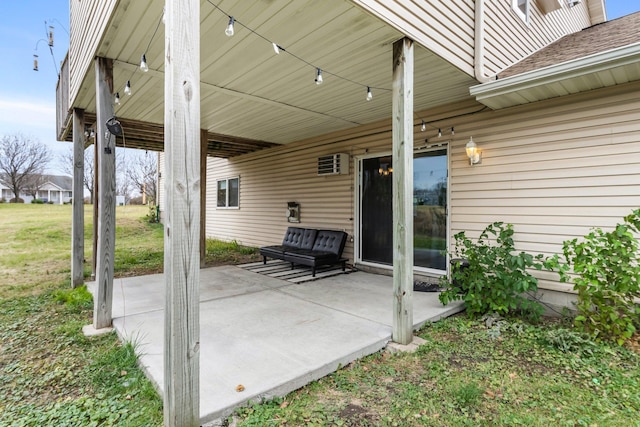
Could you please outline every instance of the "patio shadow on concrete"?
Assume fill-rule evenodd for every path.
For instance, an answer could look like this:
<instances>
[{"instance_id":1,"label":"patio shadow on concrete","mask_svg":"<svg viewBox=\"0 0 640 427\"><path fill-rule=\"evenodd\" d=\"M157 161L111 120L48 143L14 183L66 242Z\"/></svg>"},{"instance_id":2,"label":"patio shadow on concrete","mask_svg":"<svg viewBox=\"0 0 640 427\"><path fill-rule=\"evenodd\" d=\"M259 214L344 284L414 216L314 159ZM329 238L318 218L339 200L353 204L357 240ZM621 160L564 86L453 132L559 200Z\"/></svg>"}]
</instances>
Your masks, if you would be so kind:
<instances>
[{"instance_id":1,"label":"patio shadow on concrete","mask_svg":"<svg viewBox=\"0 0 640 427\"><path fill-rule=\"evenodd\" d=\"M201 269L200 304L200 402L201 422L205 423L228 415L237 407L247 403L284 395L330 373L354 360L383 349L391 337L392 309L392 277L359 272L336 276L297 285L231 266ZM163 385L164 279L162 274L114 280L113 323L120 337L138 343L141 364L161 392ZM442 307L437 293L414 292L414 328L461 311L462 303ZM243 392L235 391L238 385L245 387Z\"/></svg>"}]
</instances>

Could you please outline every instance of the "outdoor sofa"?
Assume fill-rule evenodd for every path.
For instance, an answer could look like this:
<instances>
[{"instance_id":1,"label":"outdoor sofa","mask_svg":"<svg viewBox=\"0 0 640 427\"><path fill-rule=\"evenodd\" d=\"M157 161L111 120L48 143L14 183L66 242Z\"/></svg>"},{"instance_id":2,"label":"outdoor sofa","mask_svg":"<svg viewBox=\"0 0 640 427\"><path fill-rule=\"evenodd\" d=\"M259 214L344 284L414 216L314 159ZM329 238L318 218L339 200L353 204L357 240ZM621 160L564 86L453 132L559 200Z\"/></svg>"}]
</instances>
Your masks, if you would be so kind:
<instances>
[{"instance_id":1,"label":"outdoor sofa","mask_svg":"<svg viewBox=\"0 0 640 427\"><path fill-rule=\"evenodd\" d=\"M315 277L317 267L341 264L344 272L347 259L341 257L347 238L347 233L342 231L309 229L296 227L288 227L281 245L260 247L260 253L263 257L264 265L267 261L267 258L280 259L291 263L292 270L296 264L311 267L312 271L312 277Z\"/></svg>"}]
</instances>

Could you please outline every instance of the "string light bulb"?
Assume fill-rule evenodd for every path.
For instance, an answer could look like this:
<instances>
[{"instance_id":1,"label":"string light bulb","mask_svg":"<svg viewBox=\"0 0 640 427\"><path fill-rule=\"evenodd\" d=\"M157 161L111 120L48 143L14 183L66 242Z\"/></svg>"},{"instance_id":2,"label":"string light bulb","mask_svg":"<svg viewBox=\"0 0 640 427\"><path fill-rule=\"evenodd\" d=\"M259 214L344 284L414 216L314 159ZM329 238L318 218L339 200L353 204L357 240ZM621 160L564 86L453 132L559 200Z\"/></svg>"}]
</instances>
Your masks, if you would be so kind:
<instances>
[{"instance_id":1,"label":"string light bulb","mask_svg":"<svg viewBox=\"0 0 640 427\"><path fill-rule=\"evenodd\" d=\"M367 101L371 101L373 97L373 95L370 87L367 87L367 92L366 99Z\"/></svg>"},{"instance_id":2,"label":"string light bulb","mask_svg":"<svg viewBox=\"0 0 640 427\"><path fill-rule=\"evenodd\" d=\"M142 54L140 65L140 69L144 72L148 72L149 68L147 64L146 58L146 54Z\"/></svg>"},{"instance_id":3,"label":"string light bulb","mask_svg":"<svg viewBox=\"0 0 640 427\"><path fill-rule=\"evenodd\" d=\"M132 94L130 81L128 80L125 86L124 91L125 95L130 96Z\"/></svg>"},{"instance_id":4,"label":"string light bulb","mask_svg":"<svg viewBox=\"0 0 640 427\"><path fill-rule=\"evenodd\" d=\"M280 47L274 42L273 44L272 42L274 53L275 51L275 54L279 55L280 53Z\"/></svg>"},{"instance_id":5,"label":"string light bulb","mask_svg":"<svg viewBox=\"0 0 640 427\"><path fill-rule=\"evenodd\" d=\"M422 132L426 131L426 124L425 120L422 120L421 129Z\"/></svg>"},{"instance_id":6,"label":"string light bulb","mask_svg":"<svg viewBox=\"0 0 640 427\"><path fill-rule=\"evenodd\" d=\"M228 25L225 31L225 33L228 37L232 37L234 34L234 28L235 18L232 16L230 16Z\"/></svg>"},{"instance_id":7,"label":"string light bulb","mask_svg":"<svg viewBox=\"0 0 640 427\"><path fill-rule=\"evenodd\" d=\"M115 103L116 105L120 105L120 97L119 93L120 92L116 93L115 98Z\"/></svg>"},{"instance_id":8,"label":"string light bulb","mask_svg":"<svg viewBox=\"0 0 640 427\"><path fill-rule=\"evenodd\" d=\"M166 24L166 6L163 6L162 22L165 26Z\"/></svg>"},{"instance_id":9,"label":"string light bulb","mask_svg":"<svg viewBox=\"0 0 640 427\"><path fill-rule=\"evenodd\" d=\"M35 54L32 56L34 57L33 62L33 70L35 71L39 71L38 66L38 56L39 55Z\"/></svg>"},{"instance_id":10,"label":"string light bulb","mask_svg":"<svg viewBox=\"0 0 640 427\"><path fill-rule=\"evenodd\" d=\"M439 138L442 137L442 132L440 127L438 130L438 136Z\"/></svg>"},{"instance_id":11,"label":"string light bulb","mask_svg":"<svg viewBox=\"0 0 640 427\"><path fill-rule=\"evenodd\" d=\"M451 127L451 134L452 136L456 134L455 133L454 127Z\"/></svg>"},{"instance_id":12,"label":"string light bulb","mask_svg":"<svg viewBox=\"0 0 640 427\"><path fill-rule=\"evenodd\" d=\"M315 80L316 85L321 85L323 82L322 70L319 68L317 68L317 74Z\"/></svg>"}]
</instances>

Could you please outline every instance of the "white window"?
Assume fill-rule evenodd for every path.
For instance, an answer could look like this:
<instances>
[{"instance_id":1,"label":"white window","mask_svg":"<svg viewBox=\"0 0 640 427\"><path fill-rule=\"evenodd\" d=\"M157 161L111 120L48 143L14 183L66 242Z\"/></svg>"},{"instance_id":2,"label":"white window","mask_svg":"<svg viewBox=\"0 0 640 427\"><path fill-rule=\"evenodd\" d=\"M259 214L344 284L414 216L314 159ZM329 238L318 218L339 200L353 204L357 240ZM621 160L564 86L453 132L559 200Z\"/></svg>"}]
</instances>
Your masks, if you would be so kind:
<instances>
[{"instance_id":1,"label":"white window","mask_svg":"<svg viewBox=\"0 0 640 427\"><path fill-rule=\"evenodd\" d=\"M512 0L512 8L516 13L525 23L529 23L529 6L530 0Z\"/></svg>"},{"instance_id":2,"label":"white window","mask_svg":"<svg viewBox=\"0 0 640 427\"><path fill-rule=\"evenodd\" d=\"M239 177L230 178L217 181L217 208L239 208Z\"/></svg>"}]
</instances>

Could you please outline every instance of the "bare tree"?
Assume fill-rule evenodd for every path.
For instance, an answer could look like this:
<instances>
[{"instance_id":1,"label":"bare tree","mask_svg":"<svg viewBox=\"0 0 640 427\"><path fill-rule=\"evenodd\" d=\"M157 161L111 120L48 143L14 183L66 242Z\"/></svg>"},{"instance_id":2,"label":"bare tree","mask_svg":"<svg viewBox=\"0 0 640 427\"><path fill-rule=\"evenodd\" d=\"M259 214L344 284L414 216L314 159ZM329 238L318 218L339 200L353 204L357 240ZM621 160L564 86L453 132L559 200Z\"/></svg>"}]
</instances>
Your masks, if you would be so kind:
<instances>
[{"instance_id":1,"label":"bare tree","mask_svg":"<svg viewBox=\"0 0 640 427\"><path fill-rule=\"evenodd\" d=\"M93 152L94 154L93 146L91 146L84 151L84 169L83 184L90 194L91 203L93 203L94 185L94 165ZM59 165L62 171L69 175L73 176L74 171L73 148L72 146L69 152L60 156Z\"/></svg>"},{"instance_id":2,"label":"bare tree","mask_svg":"<svg viewBox=\"0 0 640 427\"><path fill-rule=\"evenodd\" d=\"M15 134L11 135L4 135L0 140L0 181L8 187L13 193L16 201L18 201L20 193L25 190L30 176L43 173L49 161L50 157L49 151L45 145L37 141L20 134Z\"/></svg>"},{"instance_id":3,"label":"bare tree","mask_svg":"<svg viewBox=\"0 0 640 427\"><path fill-rule=\"evenodd\" d=\"M132 184L141 195L143 195L143 199L146 198L146 203L152 204L156 204L157 196L157 153L146 151L144 154L136 156L133 161L129 162L129 166L127 169L127 174Z\"/></svg>"},{"instance_id":4,"label":"bare tree","mask_svg":"<svg viewBox=\"0 0 640 427\"><path fill-rule=\"evenodd\" d=\"M40 191L47 181L47 176L40 174L33 174L26 177L26 180L24 190L25 193L31 196L34 200L38 198L38 192Z\"/></svg>"}]
</instances>

